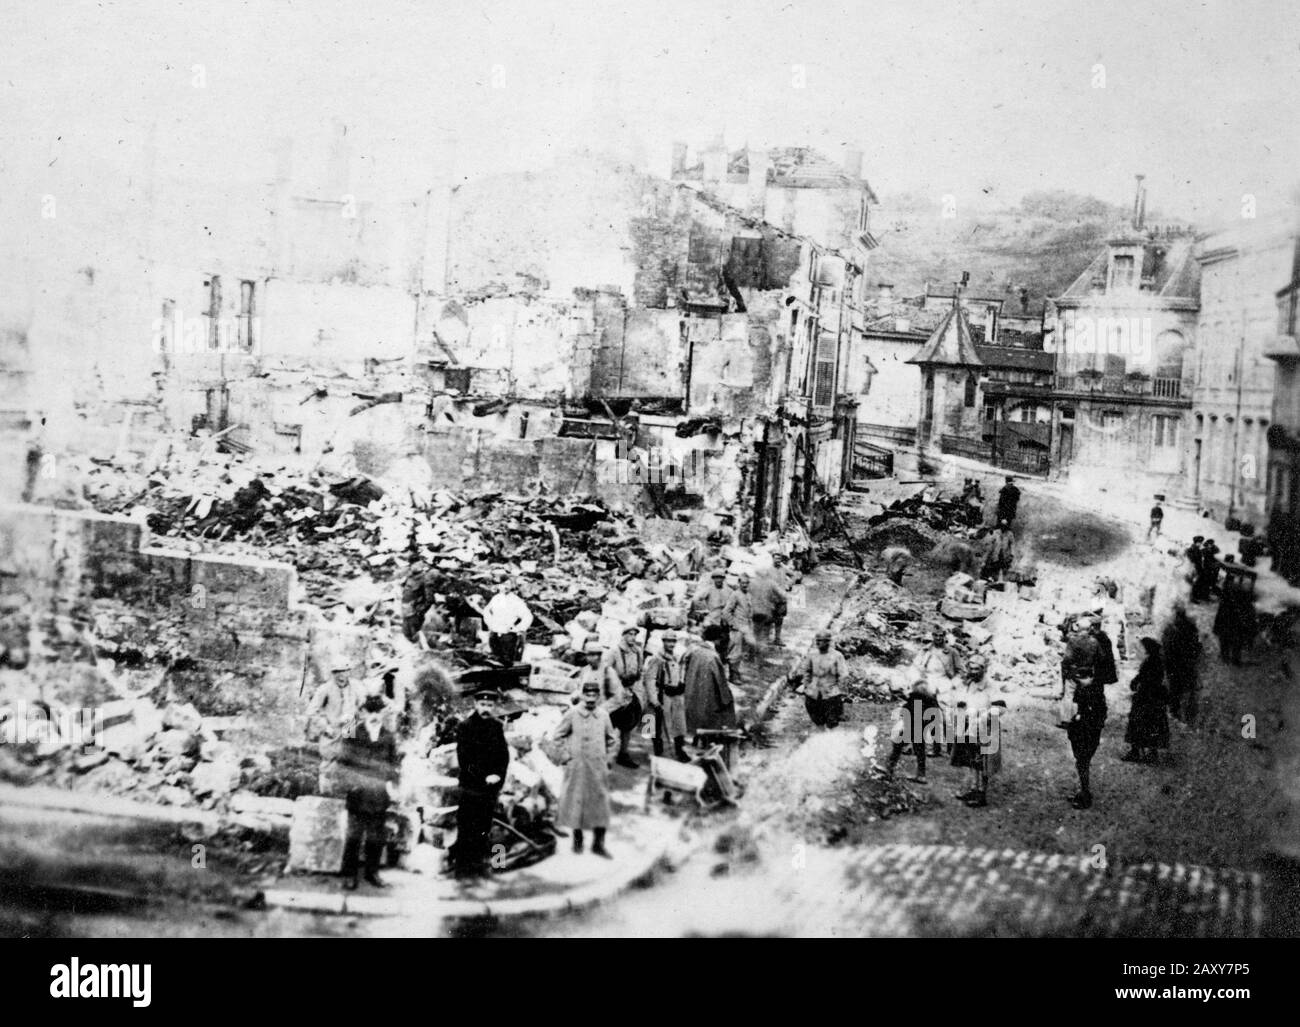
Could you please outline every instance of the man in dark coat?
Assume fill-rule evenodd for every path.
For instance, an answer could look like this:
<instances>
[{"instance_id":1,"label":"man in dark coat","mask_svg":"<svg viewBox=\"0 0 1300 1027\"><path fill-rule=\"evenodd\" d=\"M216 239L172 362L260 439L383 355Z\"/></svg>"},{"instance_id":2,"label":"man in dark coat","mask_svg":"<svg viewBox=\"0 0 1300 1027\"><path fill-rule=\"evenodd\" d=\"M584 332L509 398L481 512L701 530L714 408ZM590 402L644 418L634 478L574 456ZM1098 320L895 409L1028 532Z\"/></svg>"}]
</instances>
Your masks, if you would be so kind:
<instances>
[{"instance_id":1,"label":"man in dark coat","mask_svg":"<svg viewBox=\"0 0 1300 1027\"><path fill-rule=\"evenodd\" d=\"M1202 648L1198 630L1188 615L1185 607L1180 603L1175 605L1173 618L1162 634L1162 647L1169 693L1169 712L1189 726L1193 725L1198 708L1197 681L1197 667Z\"/></svg>"},{"instance_id":2,"label":"man in dark coat","mask_svg":"<svg viewBox=\"0 0 1300 1027\"><path fill-rule=\"evenodd\" d=\"M1090 785L1090 763L1099 745L1102 730L1107 714L1104 687L1095 682L1099 644L1092 631L1093 621L1086 619L1078 624L1080 631L1071 636L1066 654L1062 662L1062 673L1076 708L1073 718L1065 727L1075 761L1080 790L1069 800L1076 809L1091 808L1093 801Z\"/></svg>"},{"instance_id":3,"label":"man in dark coat","mask_svg":"<svg viewBox=\"0 0 1300 1027\"><path fill-rule=\"evenodd\" d=\"M1191 545L1183 552L1191 565L1191 580L1192 584L1190 598L1190 602L1197 603L1203 601L1204 597L1201 593L1202 587L1204 552L1202 548L1204 536L1198 535L1193 538Z\"/></svg>"},{"instance_id":4,"label":"man in dark coat","mask_svg":"<svg viewBox=\"0 0 1300 1027\"><path fill-rule=\"evenodd\" d=\"M1253 642L1257 621L1252 599L1246 591L1235 583L1224 585L1212 630L1219 640L1221 656L1224 661L1237 666L1241 665L1242 650Z\"/></svg>"},{"instance_id":5,"label":"man in dark coat","mask_svg":"<svg viewBox=\"0 0 1300 1027\"><path fill-rule=\"evenodd\" d=\"M703 729L724 729L737 727L734 698L726 678L725 666L716 648L717 641L727 630L723 625L715 624L704 629L702 642L688 653L683 663L682 681L685 687L685 713L688 734Z\"/></svg>"},{"instance_id":6,"label":"man in dark coat","mask_svg":"<svg viewBox=\"0 0 1300 1027\"><path fill-rule=\"evenodd\" d=\"M999 492L995 523L1005 521L1009 525L1015 522L1021 492L1014 483L1014 477L1008 474L1005 484Z\"/></svg>"},{"instance_id":7,"label":"man in dark coat","mask_svg":"<svg viewBox=\"0 0 1300 1027\"><path fill-rule=\"evenodd\" d=\"M459 727L457 739L459 794L457 816L457 840L449 851L452 872L462 876L481 876L487 873L488 839L499 793L509 764L509 752L502 723L495 717L500 694L494 688L486 686L476 690L474 697L475 711Z\"/></svg>"},{"instance_id":8,"label":"man in dark coat","mask_svg":"<svg viewBox=\"0 0 1300 1027\"><path fill-rule=\"evenodd\" d=\"M398 780L398 756L395 736L384 724L386 705L382 697L375 695L365 700L360 711L361 721L342 743L341 763L347 790L348 829L344 848L342 872L345 878L345 888L353 890L358 887L359 858L364 843L365 880L374 887L388 887L377 875L386 837L385 817L390 799L390 788Z\"/></svg>"}]
</instances>

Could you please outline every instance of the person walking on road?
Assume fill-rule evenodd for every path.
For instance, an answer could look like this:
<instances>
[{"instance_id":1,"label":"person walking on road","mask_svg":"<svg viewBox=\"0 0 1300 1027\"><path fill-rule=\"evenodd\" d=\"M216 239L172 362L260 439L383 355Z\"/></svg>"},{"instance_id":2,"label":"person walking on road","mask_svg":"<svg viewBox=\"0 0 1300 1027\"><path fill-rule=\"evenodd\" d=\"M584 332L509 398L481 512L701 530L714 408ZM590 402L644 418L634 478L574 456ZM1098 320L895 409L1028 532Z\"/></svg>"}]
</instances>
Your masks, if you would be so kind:
<instances>
[{"instance_id":1,"label":"person walking on road","mask_svg":"<svg viewBox=\"0 0 1300 1027\"><path fill-rule=\"evenodd\" d=\"M1198 709L1198 665L1203 646L1197 628L1189 616L1185 606L1180 602L1174 606L1173 618L1162 634L1162 649L1169 692L1169 712L1189 727L1194 725Z\"/></svg>"},{"instance_id":2,"label":"person walking on road","mask_svg":"<svg viewBox=\"0 0 1300 1027\"><path fill-rule=\"evenodd\" d=\"M805 657L801 669L801 688L805 698L805 705L812 723L819 727L836 728L842 719L844 702L843 684L847 674L847 666L843 655L832 646L833 636L829 630L821 630L816 633L814 646Z\"/></svg>"},{"instance_id":3,"label":"person walking on road","mask_svg":"<svg viewBox=\"0 0 1300 1027\"><path fill-rule=\"evenodd\" d=\"M1095 682L1098 643L1091 631L1092 623L1085 618L1071 639L1061 666L1066 688L1071 688L1072 716L1060 725L1067 731L1079 781L1079 791L1069 800L1076 809L1091 809L1093 798L1090 783L1091 762L1099 746L1102 729L1107 715L1104 687Z\"/></svg>"},{"instance_id":4,"label":"person walking on road","mask_svg":"<svg viewBox=\"0 0 1300 1027\"><path fill-rule=\"evenodd\" d=\"M995 518L995 522L1005 521L1009 525L1015 521L1021 496L1021 492L1014 482L1014 476L1007 475L1003 486L999 492Z\"/></svg>"},{"instance_id":5,"label":"person walking on road","mask_svg":"<svg viewBox=\"0 0 1300 1027\"><path fill-rule=\"evenodd\" d=\"M781 637L781 631L788 608L788 598L791 584L784 554L776 553L773 557L773 565L770 570L762 571L756 577L751 586L753 610L752 619L756 640L765 643L769 642L776 647L785 647Z\"/></svg>"}]
</instances>

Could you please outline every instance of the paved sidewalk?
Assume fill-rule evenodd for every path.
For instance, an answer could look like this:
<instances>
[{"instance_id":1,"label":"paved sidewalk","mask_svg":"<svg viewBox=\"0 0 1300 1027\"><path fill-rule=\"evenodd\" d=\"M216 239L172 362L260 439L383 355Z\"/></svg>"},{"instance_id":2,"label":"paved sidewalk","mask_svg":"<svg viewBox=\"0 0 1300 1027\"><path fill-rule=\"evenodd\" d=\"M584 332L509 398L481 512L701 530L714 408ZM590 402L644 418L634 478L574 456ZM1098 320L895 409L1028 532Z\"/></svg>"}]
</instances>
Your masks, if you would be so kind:
<instances>
[{"instance_id":1,"label":"paved sidewalk","mask_svg":"<svg viewBox=\"0 0 1300 1027\"><path fill-rule=\"evenodd\" d=\"M607 899L651 874L682 834L680 823L670 818L645 816L616 810L606 842L613 858L608 860L588 853L573 855L567 838L561 839L555 855L529 867L470 882L441 875L441 864L430 863L421 870L384 870L380 876L391 888L378 890L364 883L356 892L343 891L341 878L331 875L298 875L274 879L263 889L267 907L317 913L393 918L405 921L407 927L449 919L520 916L567 912ZM393 934L407 933L402 927L394 926Z\"/></svg>"}]
</instances>

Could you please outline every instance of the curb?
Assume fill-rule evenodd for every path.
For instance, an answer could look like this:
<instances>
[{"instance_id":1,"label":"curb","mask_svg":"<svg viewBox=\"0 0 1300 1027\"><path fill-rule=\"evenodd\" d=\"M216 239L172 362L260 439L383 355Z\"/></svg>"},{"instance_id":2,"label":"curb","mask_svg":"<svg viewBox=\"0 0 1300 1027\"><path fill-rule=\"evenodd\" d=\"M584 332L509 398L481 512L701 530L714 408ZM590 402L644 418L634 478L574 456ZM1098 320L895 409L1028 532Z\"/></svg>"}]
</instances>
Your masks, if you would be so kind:
<instances>
[{"instance_id":1,"label":"curb","mask_svg":"<svg viewBox=\"0 0 1300 1027\"><path fill-rule=\"evenodd\" d=\"M775 680L765 693L763 698L755 709L754 722L760 724L770 716L776 703L780 698L789 680L789 670ZM856 572L852 582L847 590L843 593L835 610L826 623L826 629L834 630L833 626L841 619L849 596L857 586L865 572ZM794 660L798 659L797 655L791 654Z\"/></svg>"},{"instance_id":2,"label":"curb","mask_svg":"<svg viewBox=\"0 0 1300 1027\"><path fill-rule=\"evenodd\" d=\"M539 915L560 915L583 909L612 897L652 874L671 848L672 832L664 832L662 840L653 845L645 856L618 874L565 891L546 895L500 900L452 900L431 903L422 910L440 919L506 918ZM359 895L297 891L290 889L266 889L263 893L267 907L335 915L397 918L411 915L412 911L409 901L383 896Z\"/></svg>"}]
</instances>

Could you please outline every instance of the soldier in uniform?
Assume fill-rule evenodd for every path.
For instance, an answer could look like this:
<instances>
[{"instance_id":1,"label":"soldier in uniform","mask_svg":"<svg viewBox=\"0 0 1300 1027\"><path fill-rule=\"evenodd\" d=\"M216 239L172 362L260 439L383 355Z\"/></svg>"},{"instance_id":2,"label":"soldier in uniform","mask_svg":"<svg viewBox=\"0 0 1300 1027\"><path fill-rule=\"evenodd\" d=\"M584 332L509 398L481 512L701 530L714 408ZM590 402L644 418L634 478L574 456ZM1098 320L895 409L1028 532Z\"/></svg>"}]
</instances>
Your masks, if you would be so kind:
<instances>
[{"instance_id":1,"label":"soldier in uniform","mask_svg":"<svg viewBox=\"0 0 1300 1027\"><path fill-rule=\"evenodd\" d=\"M730 680L736 682L740 680L740 665L746 651L757 647L753 629L753 597L750 590L750 577L741 574L724 611L723 621L730 630L727 657Z\"/></svg>"},{"instance_id":2,"label":"soldier in uniform","mask_svg":"<svg viewBox=\"0 0 1300 1027\"><path fill-rule=\"evenodd\" d=\"M805 656L802 667L802 686L807 710L814 725L835 728L843 717L843 700L842 683L847 674L847 667L843 655L831 646L832 636L831 631L819 630L815 637L816 647Z\"/></svg>"},{"instance_id":3,"label":"soldier in uniform","mask_svg":"<svg viewBox=\"0 0 1300 1027\"><path fill-rule=\"evenodd\" d=\"M620 642L605 654L602 663L617 680L620 686L617 701L612 696L607 703L607 708L620 737L620 744L616 762L627 768L637 768L637 764L628 751L631 735L639 723L647 701L642 688L642 674L644 658L639 641L639 628L632 623L624 627Z\"/></svg>"},{"instance_id":4,"label":"soldier in uniform","mask_svg":"<svg viewBox=\"0 0 1300 1027\"><path fill-rule=\"evenodd\" d=\"M474 713L459 725L457 740L458 780L457 841L449 851L452 872L462 876L480 876L487 873L488 841L493 816L509 762L509 753L503 726L496 716L500 693L492 686L482 686L474 692Z\"/></svg>"},{"instance_id":5,"label":"soldier in uniform","mask_svg":"<svg viewBox=\"0 0 1300 1027\"><path fill-rule=\"evenodd\" d=\"M677 760L689 763L684 744L687 733L685 711L685 687L682 681L681 666L675 652L678 635L672 630L662 633L662 654L652 654L647 657L643 673L643 687L656 720L656 732L653 744L655 755L661 756L667 743L672 742Z\"/></svg>"},{"instance_id":6,"label":"soldier in uniform","mask_svg":"<svg viewBox=\"0 0 1300 1027\"><path fill-rule=\"evenodd\" d=\"M555 820L558 826L573 829L573 852L583 852L585 830L593 830L592 854L612 859L605 846L605 835L610 819L610 806L608 789L609 755L618 743L618 737L607 712L601 705L601 686L598 680L585 680L581 686L581 704L570 708L551 735L552 743L566 743L563 761L564 779Z\"/></svg>"}]
</instances>

